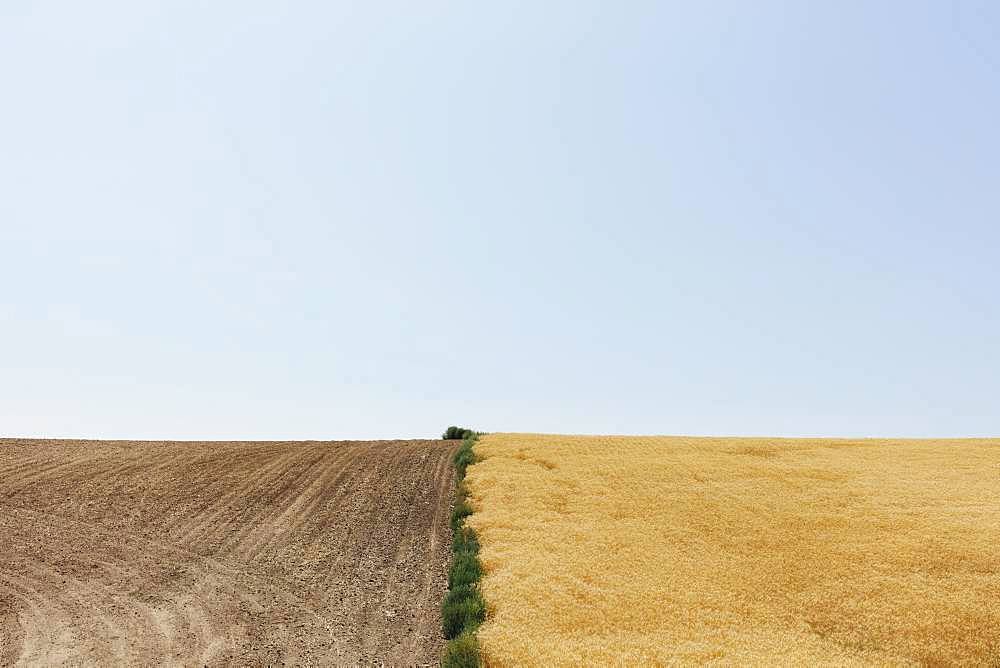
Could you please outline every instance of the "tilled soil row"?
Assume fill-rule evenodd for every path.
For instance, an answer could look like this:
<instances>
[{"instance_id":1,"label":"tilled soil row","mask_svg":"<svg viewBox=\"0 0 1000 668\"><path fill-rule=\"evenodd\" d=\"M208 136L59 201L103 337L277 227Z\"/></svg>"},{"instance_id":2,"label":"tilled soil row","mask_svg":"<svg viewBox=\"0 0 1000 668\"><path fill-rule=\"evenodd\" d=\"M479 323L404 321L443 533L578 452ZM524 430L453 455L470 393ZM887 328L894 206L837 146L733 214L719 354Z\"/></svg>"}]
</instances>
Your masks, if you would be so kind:
<instances>
[{"instance_id":1,"label":"tilled soil row","mask_svg":"<svg viewBox=\"0 0 1000 668\"><path fill-rule=\"evenodd\" d=\"M447 587L453 471L449 460L456 446L444 441L320 442L162 442L0 440L0 664L331 665L435 665L443 643L438 609Z\"/></svg>"}]
</instances>

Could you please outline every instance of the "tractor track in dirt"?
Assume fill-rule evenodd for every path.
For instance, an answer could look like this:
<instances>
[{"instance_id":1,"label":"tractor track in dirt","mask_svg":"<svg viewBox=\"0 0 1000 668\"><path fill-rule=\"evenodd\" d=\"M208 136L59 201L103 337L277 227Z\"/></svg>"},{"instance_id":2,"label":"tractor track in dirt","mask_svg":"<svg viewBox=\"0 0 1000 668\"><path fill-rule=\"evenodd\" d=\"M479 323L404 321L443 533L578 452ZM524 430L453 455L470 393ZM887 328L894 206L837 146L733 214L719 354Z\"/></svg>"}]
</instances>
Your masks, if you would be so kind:
<instances>
[{"instance_id":1,"label":"tractor track in dirt","mask_svg":"<svg viewBox=\"0 0 1000 668\"><path fill-rule=\"evenodd\" d=\"M449 460L456 446L442 441L302 442L155 442L0 439L0 665L436 665L443 645L438 607L446 591L450 536L448 525L454 480Z\"/></svg>"}]
</instances>

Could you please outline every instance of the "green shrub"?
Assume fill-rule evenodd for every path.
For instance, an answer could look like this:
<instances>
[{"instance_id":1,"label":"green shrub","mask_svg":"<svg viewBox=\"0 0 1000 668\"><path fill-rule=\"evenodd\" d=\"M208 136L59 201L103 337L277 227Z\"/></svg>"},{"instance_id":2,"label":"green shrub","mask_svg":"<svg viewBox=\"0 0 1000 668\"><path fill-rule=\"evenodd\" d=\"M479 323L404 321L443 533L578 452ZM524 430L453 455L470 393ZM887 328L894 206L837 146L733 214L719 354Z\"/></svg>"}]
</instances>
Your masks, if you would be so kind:
<instances>
[{"instance_id":1,"label":"green shrub","mask_svg":"<svg viewBox=\"0 0 1000 668\"><path fill-rule=\"evenodd\" d=\"M473 447L478 438L478 434L474 433L464 439L462 445L455 453L452 460L456 470L457 478L459 482L465 478L467 467L475 462L475 455L473 451Z\"/></svg>"},{"instance_id":2,"label":"green shrub","mask_svg":"<svg viewBox=\"0 0 1000 668\"><path fill-rule=\"evenodd\" d=\"M459 480L465 477L467 467L472 464L476 460L469 440L464 441L468 446L464 445L457 450L453 458L453 463L456 469L456 474Z\"/></svg>"},{"instance_id":3,"label":"green shrub","mask_svg":"<svg viewBox=\"0 0 1000 668\"><path fill-rule=\"evenodd\" d=\"M448 642L441 662L442 668L480 668L482 664L480 659L478 643L473 633L467 632Z\"/></svg>"},{"instance_id":4,"label":"green shrub","mask_svg":"<svg viewBox=\"0 0 1000 668\"><path fill-rule=\"evenodd\" d=\"M456 532L460 528L466 517L472 514L473 510L464 497L464 494L461 494L459 499L456 503L451 518L451 527L453 532Z\"/></svg>"},{"instance_id":5,"label":"green shrub","mask_svg":"<svg viewBox=\"0 0 1000 668\"><path fill-rule=\"evenodd\" d=\"M477 588L470 586L463 586L449 591L442 605L442 627L446 637L451 639L466 631L472 633L485 619L485 603Z\"/></svg>"},{"instance_id":6,"label":"green shrub","mask_svg":"<svg viewBox=\"0 0 1000 668\"><path fill-rule=\"evenodd\" d=\"M453 556L452 563L449 572L449 589L455 589L465 586L471 586L478 582L482 574L481 564L478 558L474 553L466 552L460 552Z\"/></svg>"},{"instance_id":7,"label":"green shrub","mask_svg":"<svg viewBox=\"0 0 1000 668\"><path fill-rule=\"evenodd\" d=\"M441 437L445 440L449 440L464 439L472 437L475 434L472 430L455 426L449 426Z\"/></svg>"},{"instance_id":8,"label":"green shrub","mask_svg":"<svg viewBox=\"0 0 1000 668\"><path fill-rule=\"evenodd\" d=\"M473 529L464 526L454 532L452 549L456 556L463 553L478 554L480 547L477 535Z\"/></svg>"}]
</instances>

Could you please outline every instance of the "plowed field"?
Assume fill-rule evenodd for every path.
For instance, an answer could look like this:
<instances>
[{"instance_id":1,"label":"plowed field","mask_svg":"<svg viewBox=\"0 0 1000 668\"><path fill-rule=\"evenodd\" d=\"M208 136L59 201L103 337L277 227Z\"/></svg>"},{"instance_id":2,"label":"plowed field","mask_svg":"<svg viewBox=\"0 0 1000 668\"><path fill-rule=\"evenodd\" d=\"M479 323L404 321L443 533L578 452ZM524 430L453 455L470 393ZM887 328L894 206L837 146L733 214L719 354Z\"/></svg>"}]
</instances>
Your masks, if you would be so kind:
<instances>
[{"instance_id":1,"label":"plowed field","mask_svg":"<svg viewBox=\"0 0 1000 668\"><path fill-rule=\"evenodd\" d=\"M447 587L446 569L450 546L448 523L454 475L449 460L455 446L441 441L327 442L157 442L0 440L0 664L144 665L417 664L436 664L443 644L438 607Z\"/></svg>"}]
</instances>

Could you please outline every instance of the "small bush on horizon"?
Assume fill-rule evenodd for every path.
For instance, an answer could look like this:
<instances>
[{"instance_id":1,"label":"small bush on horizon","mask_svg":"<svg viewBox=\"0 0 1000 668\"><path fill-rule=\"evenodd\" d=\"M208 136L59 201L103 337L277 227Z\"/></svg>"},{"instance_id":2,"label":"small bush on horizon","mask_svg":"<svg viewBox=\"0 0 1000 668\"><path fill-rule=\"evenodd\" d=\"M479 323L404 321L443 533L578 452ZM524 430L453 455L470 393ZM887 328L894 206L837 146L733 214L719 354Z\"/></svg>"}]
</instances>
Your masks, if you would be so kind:
<instances>
[{"instance_id":1,"label":"small bush on horizon","mask_svg":"<svg viewBox=\"0 0 1000 668\"><path fill-rule=\"evenodd\" d=\"M471 438L476 433L472 430L455 426L449 426L443 434L442 437L443 440L455 440Z\"/></svg>"}]
</instances>

